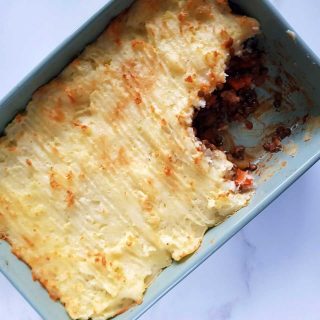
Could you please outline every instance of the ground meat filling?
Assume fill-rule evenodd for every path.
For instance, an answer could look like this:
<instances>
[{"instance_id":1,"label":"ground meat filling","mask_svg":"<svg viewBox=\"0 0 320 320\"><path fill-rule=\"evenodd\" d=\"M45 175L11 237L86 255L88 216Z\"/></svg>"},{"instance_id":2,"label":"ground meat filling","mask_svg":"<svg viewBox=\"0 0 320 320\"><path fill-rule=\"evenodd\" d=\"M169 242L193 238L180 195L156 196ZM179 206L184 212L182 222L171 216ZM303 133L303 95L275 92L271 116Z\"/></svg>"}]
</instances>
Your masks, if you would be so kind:
<instances>
[{"instance_id":1,"label":"ground meat filling","mask_svg":"<svg viewBox=\"0 0 320 320\"><path fill-rule=\"evenodd\" d=\"M247 118L256 111L259 105L255 88L262 85L265 81L269 70L263 66L262 57L262 53L257 47L257 39L250 39L245 43L243 52L241 56L233 56L230 61L226 71L227 77L226 83L218 85L216 90L210 94L206 94L201 91L197 94L205 100L206 104L204 108L195 110L195 114L193 120L193 126L196 135L204 144L207 148L214 149L219 149L227 153L229 159L237 164L237 160L243 160L245 156L245 148L242 146L232 146L226 138L229 124L233 122L240 122L250 131L253 127L253 123ZM248 164L247 168L241 169L255 170L257 166Z\"/></svg>"},{"instance_id":2,"label":"ground meat filling","mask_svg":"<svg viewBox=\"0 0 320 320\"><path fill-rule=\"evenodd\" d=\"M287 137L291 135L291 129L280 125L272 135L271 140L272 141L264 143L263 147L266 151L274 153L282 150L282 146L281 141Z\"/></svg>"},{"instance_id":3,"label":"ground meat filling","mask_svg":"<svg viewBox=\"0 0 320 320\"><path fill-rule=\"evenodd\" d=\"M245 147L234 145L228 133L228 128L230 123L237 122L245 126L247 130L253 129L253 123L249 120L249 116L253 114L259 107L256 88L263 85L266 80L268 74L268 70L263 63L263 52L258 49L258 42L257 38L252 38L245 43L241 56L234 56L230 59L228 67L226 71L227 77L226 82L217 86L216 90L209 94L199 91L198 96L205 100L205 108L195 109L193 120L193 127L196 137L208 148L212 150L218 149L225 152L229 160L234 163L234 169L232 174L232 178L240 188L240 190L247 190L252 184L252 180L247 172L257 170L257 165L247 159ZM264 143L263 148L269 152L277 152L282 149L281 140L290 135L291 129L280 126L272 136L271 141ZM280 108L282 96L279 94L275 99L275 105Z\"/></svg>"}]
</instances>

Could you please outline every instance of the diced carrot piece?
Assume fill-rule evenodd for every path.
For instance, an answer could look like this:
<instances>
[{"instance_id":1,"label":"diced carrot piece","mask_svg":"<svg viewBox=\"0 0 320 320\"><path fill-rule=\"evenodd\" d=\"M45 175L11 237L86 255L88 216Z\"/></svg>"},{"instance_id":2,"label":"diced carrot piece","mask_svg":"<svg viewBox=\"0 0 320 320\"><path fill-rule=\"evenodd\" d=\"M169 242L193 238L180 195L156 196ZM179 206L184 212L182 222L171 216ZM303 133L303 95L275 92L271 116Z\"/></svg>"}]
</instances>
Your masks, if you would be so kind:
<instances>
[{"instance_id":1,"label":"diced carrot piece","mask_svg":"<svg viewBox=\"0 0 320 320\"><path fill-rule=\"evenodd\" d=\"M247 188L252 186L253 184L253 179L249 174L247 171L244 171L238 168L236 172L235 184L240 187L244 187Z\"/></svg>"}]
</instances>

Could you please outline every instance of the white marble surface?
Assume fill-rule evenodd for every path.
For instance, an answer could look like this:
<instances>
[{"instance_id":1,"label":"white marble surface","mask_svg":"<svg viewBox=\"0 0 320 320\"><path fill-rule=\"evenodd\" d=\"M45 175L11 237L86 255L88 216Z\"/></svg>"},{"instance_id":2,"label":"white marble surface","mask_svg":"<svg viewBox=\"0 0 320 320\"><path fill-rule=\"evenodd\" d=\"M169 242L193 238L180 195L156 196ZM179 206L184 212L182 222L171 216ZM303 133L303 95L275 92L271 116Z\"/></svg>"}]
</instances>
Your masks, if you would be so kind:
<instances>
[{"instance_id":1,"label":"white marble surface","mask_svg":"<svg viewBox=\"0 0 320 320\"><path fill-rule=\"evenodd\" d=\"M169 319L186 320L246 320L251 319L268 320L272 319L301 320L320 320L320 206L319 202L320 188L320 162L305 175L259 216L145 314L141 319L146 320L165 320ZM97 10L105 0L31 0L0 1L0 98L4 95L48 53L81 24L83 20ZM320 40L319 36L320 22L320 0L272 0L276 6L316 53L320 54ZM9 283L4 277L0 275L0 319L21 320L39 320L40 318Z\"/></svg>"}]
</instances>

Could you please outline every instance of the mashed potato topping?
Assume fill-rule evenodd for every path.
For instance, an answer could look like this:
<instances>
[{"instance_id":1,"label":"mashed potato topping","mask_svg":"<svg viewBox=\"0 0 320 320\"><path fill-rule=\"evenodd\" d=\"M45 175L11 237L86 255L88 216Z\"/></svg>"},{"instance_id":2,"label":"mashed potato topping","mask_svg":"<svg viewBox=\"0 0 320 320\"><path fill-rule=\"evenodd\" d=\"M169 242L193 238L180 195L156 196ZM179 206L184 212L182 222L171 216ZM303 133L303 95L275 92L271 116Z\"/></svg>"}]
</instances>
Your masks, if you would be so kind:
<instances>
[{"instance_id":1,"label":"mashed potato topping","mask_svg":"<svg viewBox=\"0 0 320 320\"><path fill-rule=\"evenodd\" d=\"M128 11L115 19L97 41L91 45L56 78L36 92L27 107L27 113L16 117L6 130L6 134L0 141L0 236L11 244L13 252L31 267L34 279L40 281L52 298L62 301L72 319L104 319L113 316L142 301L144 291L159 272L173 260L179 260L197 249L206 230L246 205L251 193L238 193L235 183L225 178L232 165L221 151L207 151L195 137L191 128L193 107L202 105L197 92L211 92L217 84L225 81L225 70L231 49L236 53L241 51L241 43L258 32L258 23L251 18L232 15L225 1L190 0L186 1L170 0L162 1L138 0Z\"/></svg>"}]
</instances>

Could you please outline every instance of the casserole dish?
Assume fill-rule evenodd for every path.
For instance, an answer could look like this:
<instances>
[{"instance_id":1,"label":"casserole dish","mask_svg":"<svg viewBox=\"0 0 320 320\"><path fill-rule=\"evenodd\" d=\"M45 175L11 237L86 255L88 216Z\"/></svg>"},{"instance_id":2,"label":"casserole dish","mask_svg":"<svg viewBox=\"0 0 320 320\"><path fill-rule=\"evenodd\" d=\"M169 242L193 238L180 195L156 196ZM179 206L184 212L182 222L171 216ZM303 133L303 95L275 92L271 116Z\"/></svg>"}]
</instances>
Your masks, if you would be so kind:
<instances>
[{"instance_id":1,"label":"casserole dish","mask_svg":"<svg viewBox=\"0 0 320 320\"><path fill-rule=\"evenodd\" d=\"M299 149L304 148L304 157L298 161L298 157L291 161L291 158L288 165L277 177L277 180L271 179L266 182L260 183L256 197L248 208L231 219L225 224L209 233L200 251L183 264L174 266L166 271L148 292L146 304L148 304L149 298L153 299L159 295L159 290L165 290L169 283L173 284L181 275L191 269L213 250L221 244L259 211L266 203L286 186L289 182L288 178L292 179L296 177L299 171L294 171L297 167L301 165L306 161L312 159L317 154L313 152L312 146L314 147L315 140L311 140L308 144L308 148L302 144ZM302 93L297 93L293 96L293 100L303 109L307 102ZM316 71L308 70L308 64L303 62L303 69L309 74L316 75ZM292 74L295 70L291 70L290 59L284 67L285 69L287 66ZM298 145L299 137L304 134L298 132L294 139ZM305 87L306 95L309 97L313 94ZM284 31L284 41L291 41ZM286 155L278 156L281 161L286 159ZM5 103L3 111L9 110ZM213 248L210 244L213 239L215 242ZM297 112L305 113L305 111L298 109ZM18 102L11 101L17 106ZM50 66L56 65L51 62ZM267 44L269 40L266 32L267 38ZM20 97L23 96L20 90ZM304 85L307 86L304 79ZM281 34L278 30L277 34ZM293 75L297 78L297 74ZM52 318L59 318L52 316L51 312ZM290 48L289 52L293 51ZM304 171L301 168L300 172ZM40 82L35 85L38 86ZM262 19L259 20L263 23Z\"/></svg>"}]
</instances>

